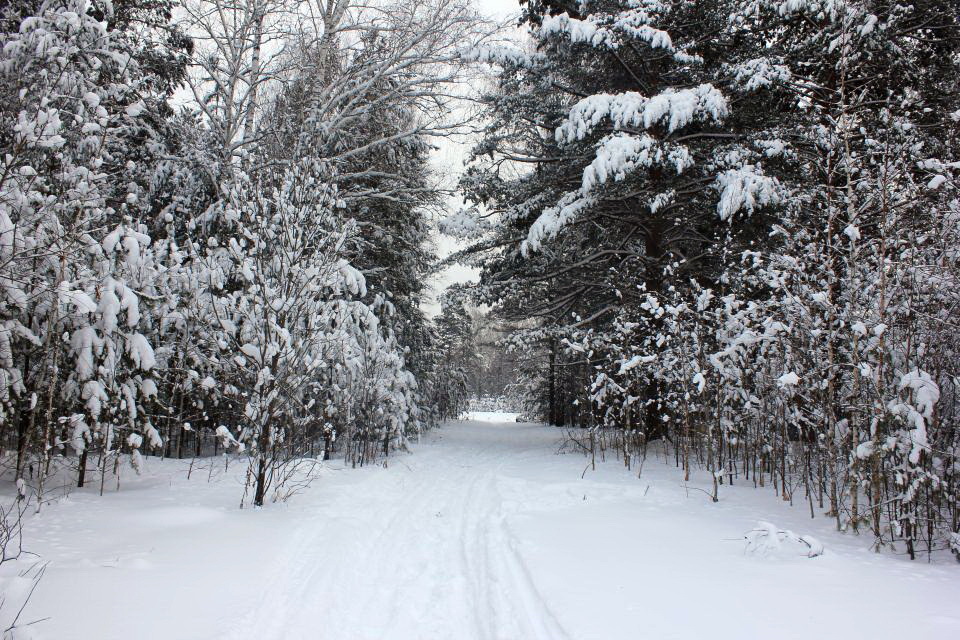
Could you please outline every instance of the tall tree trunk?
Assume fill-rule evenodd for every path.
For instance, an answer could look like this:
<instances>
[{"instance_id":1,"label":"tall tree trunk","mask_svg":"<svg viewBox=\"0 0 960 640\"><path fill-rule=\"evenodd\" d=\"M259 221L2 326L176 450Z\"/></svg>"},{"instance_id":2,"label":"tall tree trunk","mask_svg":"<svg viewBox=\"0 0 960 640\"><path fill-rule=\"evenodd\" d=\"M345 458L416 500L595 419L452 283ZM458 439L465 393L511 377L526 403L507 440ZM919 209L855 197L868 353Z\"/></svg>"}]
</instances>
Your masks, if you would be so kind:
<instances>
[{"instance_id":1,"label":"tall tree trunk","mask_svg":"<svg viewBox=\"0 0 960 640\"><path fill-rule=\"evenodd\" d=\"M84 488L86 469L88 455L88 446L85 446L79 457L78 466L78 475L77 488Z\"/></svg>"},{"instance_id":2,"label":"tall tree trunk","mask_svg":"<svg viewBox=\"0 0 960 640\"><path fill-rule=\"evenodd\" d=\"M654 294L661 294L663 287L663 264L664 256L663 235L659 224L655 221L651 221L648 225L644 234L645 250L647 261L645 273L645 284L647 292ZM643 388L644 412L644 434L647 441L657 440L666 436L666 423L661 419L660 410L660 398L663 392L662 385L655 379L651 378ZM654 328L659 324L655 321Z\"/></svg>"},{"instance_id":3,"label":"tall tree trunk","mask_svg":"<svg viewBox=\"0 0 960 640\"><path fill-rule=\"evenodd\" d=\"M260 0L253 1L255 15L253 19L254 25L253 41L250 68L248 79L249 86L248 91L244 127L244 141L251 141L255 134L255 122L257 94L261 62L261 52L263 32L264 12L260 5Z\"/></svg>"},{"instance_id":4,"label":"tall tree trunk","mask_svg":"<svg viewBox=\"0 0 960 640\"><path fill-rule=\"evenodd\" d=\"M558 426L558 420L556 368L556 340L551 338L549 344L549 425Z\"/></svg>"}]
</instances>

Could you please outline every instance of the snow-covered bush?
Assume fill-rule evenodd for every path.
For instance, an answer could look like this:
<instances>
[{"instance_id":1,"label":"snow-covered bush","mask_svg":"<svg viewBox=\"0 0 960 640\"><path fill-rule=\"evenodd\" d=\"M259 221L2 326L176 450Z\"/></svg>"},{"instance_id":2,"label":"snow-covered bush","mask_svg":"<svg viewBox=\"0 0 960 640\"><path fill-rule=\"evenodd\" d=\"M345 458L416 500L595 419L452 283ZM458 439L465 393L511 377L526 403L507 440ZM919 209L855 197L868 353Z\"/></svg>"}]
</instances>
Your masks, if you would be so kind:
<instances>
[{"instance_id":1,"label":"snow-covered bush","mask_svg":"<svg viewBox=\"0 0 960 640\"><path fill-rule=\"evenodd\" d=\"M824 552L824 547L818 539L808 535L799 535L789 530L780 529L768 521L758 521L757 526L745 535L746 545L745 549L746 553L765 557L778 554L783 548L786 542L802 548L803 554L810 558L821 556Z\"/></svg>"}]
</instances>

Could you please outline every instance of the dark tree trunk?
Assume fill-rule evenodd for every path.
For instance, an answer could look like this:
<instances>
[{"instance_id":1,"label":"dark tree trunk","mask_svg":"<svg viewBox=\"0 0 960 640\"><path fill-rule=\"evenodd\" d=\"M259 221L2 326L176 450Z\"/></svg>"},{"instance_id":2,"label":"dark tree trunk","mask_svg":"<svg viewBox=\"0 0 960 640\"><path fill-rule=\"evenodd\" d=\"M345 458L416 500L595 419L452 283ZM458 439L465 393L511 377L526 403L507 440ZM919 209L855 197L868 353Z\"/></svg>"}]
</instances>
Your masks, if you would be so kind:
<instances>
[{"instance_id":1,"label":"dark tree trunk","mask_svg":"<svg viewBox=\"0 0 960 640\"><path fill-rule=\"evenodd\" d=\"M85 446L79 457L78 479L77 484L77 488L84 488L86 469L88 454L88 448Z\"/></svg>"},{"instance_id":2,"label":"dark tree trunk","mask_svg":"<svg viewBox=\"0 0 960 640\"><path fill-rule=\"evenodd\" d=\"M549 424L556 426L559 424L558 415L558 405L556 377L556 343L555 339L551 339L549 345L550 350L549 355Z\"/></svg>"},{"instance_id":3,"label":"dark tree trunk","mask_svg":"<svg viewBox=\"0 0 960 640\"><path fill-rule=\"evenodd\" d=\"M266 474L267 462L265 453L259 457L256 477L256 481L254 501L254 506L262 506L264 503L264 499L266 488Z\"/></svg>"},{"instance_id":4,"label":"dark tree trunk","mask_svg":"<svg viewBox=\"0 0 960 640\"><path fill-rule=\"evenodd\" d=\"M663 289L663 274L665 251L661 225L654 220L647 227L644 239L646 256L648 261L646 266L645 283L647 291L653 294L660 294ZM662 420L661 411L658 406L663 389L661 384L655 380L650 380L643 389L644 408L644 436L648 442L666 437L666 423Z\"/></svg>"},{"instance_id":5,"label":"dark tree trunk","mask_svg":"<svg viewBox=\"0 0 960 640\"><path fill-rule=\"evenodd\" d=\"M21 477L28 443L31 421L29 416L34 409L30 410L26 410L30 401L29 397L25 393L25 397L21 399L18 419L17 424L17 445L16 478ZM23 378L25 381L30 365L30 359L29 355L25 360L23 371Z\"/></svg>"}]
</instances>

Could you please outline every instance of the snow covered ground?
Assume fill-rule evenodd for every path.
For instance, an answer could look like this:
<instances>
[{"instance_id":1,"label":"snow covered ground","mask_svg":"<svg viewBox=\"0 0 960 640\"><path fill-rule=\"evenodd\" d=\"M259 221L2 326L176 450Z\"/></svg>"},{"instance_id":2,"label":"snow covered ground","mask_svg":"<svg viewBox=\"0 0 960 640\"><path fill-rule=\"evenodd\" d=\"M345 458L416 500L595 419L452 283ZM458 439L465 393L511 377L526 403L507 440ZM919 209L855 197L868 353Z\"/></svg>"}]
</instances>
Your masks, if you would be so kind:
<instances>
[{"instance_id":1,"label":"snow covered ground","mask_svg":"<svg viewBox=\"0 0 960 640\"><path fill-rule=\"evenodd\" d=\"M36 627L47 639L364 640L546 640L824 638L960 638L960 568L951 564L930 565L868 551L869 539L835 534L828 519L809 520L802 507L790 508L765 489L725 488L717 505L701 492L684 488L679 471L649 459L640 479L612 461L580 478L587 460L576 454L556 455L563 433L557 429L475 416L477 420L453 423L425 437L413 454L389 458L387 465L354 470L331 466L311 489L288 504L238 511L240 467L196 471L188 483L181 462L148 460L150 472L102 498L79 490L44 511L30 526L31 549L52 562L23 619L53 616ZM742 535L760 520L818 537L827 549L822 557L806 558L801 548L789 545L766 557L745 554Z\"/></svg>"}]
</instances>

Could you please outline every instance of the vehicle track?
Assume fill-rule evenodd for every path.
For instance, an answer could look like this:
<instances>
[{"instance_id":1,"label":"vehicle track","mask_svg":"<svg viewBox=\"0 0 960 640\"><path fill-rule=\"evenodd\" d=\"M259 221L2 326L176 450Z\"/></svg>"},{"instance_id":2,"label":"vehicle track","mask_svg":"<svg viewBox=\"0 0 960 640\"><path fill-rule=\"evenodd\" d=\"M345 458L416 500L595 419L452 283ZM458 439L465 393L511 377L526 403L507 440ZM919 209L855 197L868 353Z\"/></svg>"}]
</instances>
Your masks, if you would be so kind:
<instances>
[{"instance_id":1,"label":"vehicle track","mask_svg":"<svg viewBox=\"0 0 960 640\"><path fill-rule=\"evenodd\" d=\"M468 423L444 430L436 442L388 469L365 469L363 481L343 487L341 491L316 490L310 498L317 501L278 558L258 600L233 622L223 640L255 640L323 638L329 640L565 640L569 638L542 598L505 525L506 514L497 483L503 464L531 452L531 443L515 442L507 425Z\"/></svg>"}]
</instances>

